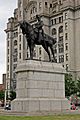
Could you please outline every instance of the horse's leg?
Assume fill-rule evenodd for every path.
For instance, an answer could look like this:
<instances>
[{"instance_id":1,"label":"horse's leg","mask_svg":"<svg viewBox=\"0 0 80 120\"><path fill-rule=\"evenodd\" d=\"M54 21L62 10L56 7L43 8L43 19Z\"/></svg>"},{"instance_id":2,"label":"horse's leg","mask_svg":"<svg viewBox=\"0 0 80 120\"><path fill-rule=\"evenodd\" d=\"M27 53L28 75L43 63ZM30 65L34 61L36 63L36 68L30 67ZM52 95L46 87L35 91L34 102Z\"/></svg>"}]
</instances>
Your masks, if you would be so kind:
<instances>
[{"instance_id":1,"label":"horse's leg","mask_svg":"<svg viewBox=\"0 0 80 120\"><path fill-rule=\"evenodd\" d=\"M44 44L42 45L45 50L47 53L49 57L49 61L51 61L51 58L49 50L47 44Z\"/></svg>"},{"instance_id":2,"label":"horse's leg","mask_svg":"<svg viewBox=\"0 0 80 120\"><path fill-rule=\"evenodd\" d=\"M31 60L32 58L31 47L31 45L29 45L30 57Z\"/></svg>"},{"instance_id":3,"label":"horse's leg","mask_svg":"<svg viewBox=\"0 0 80 120\"><path fill-rule=\"evenodd\" d=\"M35 47L34 43L32 43L31 50L31 59L33 59L34 47Z\"/></svg>"},{"instance_id":4,"label":"horse's leg","mask_svg":"<svg viewBox=\"0 0 80 120\"><path fill-rule=\"evenodd\" d=\"M53 62L57 62L55 58L54 53L53 46L51 44L50 48L53 56Z\"/></svg>"},{"instance_id":5,"label":"horse's leg","mask_svg":"<svg viewBox=\"0 0 80 120\"><path fill-rule=\"evenodd\" d=\"M30 48L30 58L32 61L33 57L34 47L34 44L32 42L29 48Z\"/></svg>"}]
</instances>

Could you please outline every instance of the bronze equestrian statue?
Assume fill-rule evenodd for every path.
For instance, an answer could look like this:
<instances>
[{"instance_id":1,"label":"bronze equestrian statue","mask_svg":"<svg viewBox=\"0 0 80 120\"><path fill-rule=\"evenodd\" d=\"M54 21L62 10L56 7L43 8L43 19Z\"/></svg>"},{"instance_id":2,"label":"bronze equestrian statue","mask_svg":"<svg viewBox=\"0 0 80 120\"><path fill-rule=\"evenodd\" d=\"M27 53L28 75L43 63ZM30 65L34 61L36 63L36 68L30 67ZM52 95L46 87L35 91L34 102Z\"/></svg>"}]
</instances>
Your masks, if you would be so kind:
<instances>
[{"instance_id":1,"label":"bronze equestrian statue","mask_svg":"<svg viewBox=\"0 0 80 120\"><path fill-rule=\"evenodd\" d=\"M43 25L43 21L42 21L40 16L38 15L36 15L36 17L38 21L35 25L35 31L39 32L37 33L38 37L37 35L39 41L39 37L41 40L40 36L41 34L43 38L44 37L44 32L43 28L42 28L44 24ZM43 40L44 40L45 39L43 39Z\"/></svg>"},{"instance_id":2,"label":"bronze equestrian statue","mask_svg":"<svg viewBox=\"0 0 80 120\"><path fill-rule=\"evenodd\" d=\"M43 20L42 22L40 18L37 14L36 17L38 19L38 23L34 25L36 26L34 29L32 25L29 25L31 24L25 21L23 21L18 24L20 24L20 28L22 29L23 36L25 33L27 41L29 47L30 53L30 59L33 59L33 55L35 44L38 45L42 45L45 50L47 53L49 57L49 61L57 62L56 61L54 54L53 47L53 46L56 42L56 40L52 37L47 34L45 34L42 28L43 26ZM51 52L53 56L53 60L52 61L51 57L49 49L49 46L51 51Z\"/></svg>"}]
</instances>

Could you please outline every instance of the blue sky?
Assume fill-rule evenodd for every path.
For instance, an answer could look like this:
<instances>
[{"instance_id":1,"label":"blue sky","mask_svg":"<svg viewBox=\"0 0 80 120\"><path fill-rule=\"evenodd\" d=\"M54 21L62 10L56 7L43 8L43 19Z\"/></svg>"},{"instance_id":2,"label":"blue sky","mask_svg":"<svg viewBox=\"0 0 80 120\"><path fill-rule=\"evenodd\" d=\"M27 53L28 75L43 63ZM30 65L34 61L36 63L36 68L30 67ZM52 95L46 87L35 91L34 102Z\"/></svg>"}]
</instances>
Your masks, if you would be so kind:
<instances>
[{"instance_id":1,"label":"blue sky","mask_svg":"<svg viewBox=\"0 0 80 120\"><path fill-rule=\"evenodd\" d=\"M14 10L17 6L17 1L19 0L7 0L3 1L5 0L0 0L0 83L2 83L2 74L5 73L6 73L6 33L4 31L6 28L6 23L8 22L8 18L13 16Z\"/></svg>"}]
</instances>

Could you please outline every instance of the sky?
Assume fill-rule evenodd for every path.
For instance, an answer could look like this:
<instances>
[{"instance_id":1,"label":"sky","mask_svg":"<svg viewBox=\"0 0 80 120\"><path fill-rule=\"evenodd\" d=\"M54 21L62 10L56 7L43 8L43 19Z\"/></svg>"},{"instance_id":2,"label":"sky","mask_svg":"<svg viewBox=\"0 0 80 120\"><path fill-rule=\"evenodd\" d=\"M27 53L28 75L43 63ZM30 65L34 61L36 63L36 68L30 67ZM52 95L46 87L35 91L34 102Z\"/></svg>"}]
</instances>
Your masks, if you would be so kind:
<instances>
[{"instance_id":1,"label":"sky","mask_svg":"<svg viewBox=\"0 0 80 120\"><path fill-rule=\"evenodd\" d=\"M8 23L8 18L13 17L14 9L17 8L17 1L19 0L0 0L0 83L2 83L2 74L6 73L6 33L4 31L6 28L7 23L6 25L7 21Z\"/></svg>"}]
</instances>

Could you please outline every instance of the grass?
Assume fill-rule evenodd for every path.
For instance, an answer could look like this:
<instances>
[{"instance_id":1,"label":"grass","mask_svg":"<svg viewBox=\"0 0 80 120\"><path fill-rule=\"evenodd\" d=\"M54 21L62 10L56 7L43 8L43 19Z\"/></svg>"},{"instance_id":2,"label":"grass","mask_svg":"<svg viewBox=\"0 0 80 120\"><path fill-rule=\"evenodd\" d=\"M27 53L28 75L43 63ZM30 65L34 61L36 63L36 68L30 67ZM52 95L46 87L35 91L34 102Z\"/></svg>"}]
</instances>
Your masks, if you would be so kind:
<instances>
[{"instance_id":1,"label":"grass","mask_svg":"<svg viewBox=\"0 0 80 120\"><path fill-rule=\"evenodd\" d=\"M0 116L0 120L80 120L80 115L56 115L52 116L32 116L28 117L24 116L26 117L21 116L17 117L19 116Z\"/></svg>"}]
</instances>

